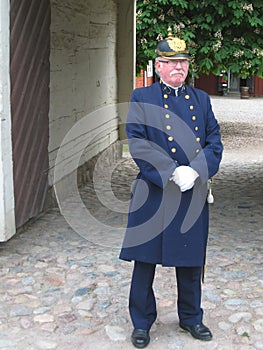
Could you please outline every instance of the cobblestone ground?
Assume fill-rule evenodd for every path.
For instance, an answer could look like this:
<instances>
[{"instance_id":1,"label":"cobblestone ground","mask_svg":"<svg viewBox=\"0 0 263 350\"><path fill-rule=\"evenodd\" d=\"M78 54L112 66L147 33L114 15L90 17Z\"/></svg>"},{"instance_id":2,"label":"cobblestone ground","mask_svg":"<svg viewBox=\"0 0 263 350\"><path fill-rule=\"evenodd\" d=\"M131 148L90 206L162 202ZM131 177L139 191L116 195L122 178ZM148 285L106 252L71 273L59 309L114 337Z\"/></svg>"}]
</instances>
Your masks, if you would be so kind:
<instances>
[{"instance_id":1,"label":"cobblestone ground","mask_svg":"<svg viewBox=\"0 0 263 350\"><path fill-rule=\"evenodd\" d=\"M102 205L95 195L92 183L81 190L81 196L89 211L85 212L74 198L70 198L67 203L70 210L65 211L67 220L74 218L74 224L78 223L81 234L76 233L57 209L50 210L8 242L0 244L0 349L28 350L55 349L61 350L134 349L130 342L130 333L132 329L127 310L127 304L132 265L118 259L119 248L126 221L126 211L130 187L137 169L127 155L116 167L112 177L112 190L120 202L118 213ZM212 330L215 339L210 342L201 342L179 329L176 308L176 286L174 269L158 267L154 286L157 298L158 318L152 329L149 349L201 350L236 350L263 349L263 276L262 265L263 159L263 99L252 99L244 101L226 98L214 98L213 104L222 128L225 152L220 171L214 180L215 203L211 205L210 236L208 249L206 277L203 292L204 321ZM98 188L105 188L105 184L97 183ZM97 222L91 219L96 216Z\"/></svg>"}]
</instances>

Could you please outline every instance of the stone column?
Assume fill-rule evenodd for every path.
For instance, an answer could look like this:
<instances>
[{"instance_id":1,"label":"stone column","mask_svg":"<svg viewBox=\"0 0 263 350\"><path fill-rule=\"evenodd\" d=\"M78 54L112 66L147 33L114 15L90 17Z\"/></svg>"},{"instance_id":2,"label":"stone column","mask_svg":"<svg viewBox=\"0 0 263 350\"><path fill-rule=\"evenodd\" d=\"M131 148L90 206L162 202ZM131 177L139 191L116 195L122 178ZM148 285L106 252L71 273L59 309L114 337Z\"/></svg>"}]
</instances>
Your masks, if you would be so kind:
<instances>
[{"instance_id":1,"label":"stone column","mask_svg":"<svg viewBox=\"0 0 263 350\"><path fill-rule=\"evenodd\" d=\"M0 129L0 242L6 241L15 234L16 230L15 222L14 199L13 174L12 149L11 109L10 96L10 48L10 31L9 26L10 16L9 14L10 0L2 0L0 3L0 122L1 120Z\"/></svg>"}]
</instances>

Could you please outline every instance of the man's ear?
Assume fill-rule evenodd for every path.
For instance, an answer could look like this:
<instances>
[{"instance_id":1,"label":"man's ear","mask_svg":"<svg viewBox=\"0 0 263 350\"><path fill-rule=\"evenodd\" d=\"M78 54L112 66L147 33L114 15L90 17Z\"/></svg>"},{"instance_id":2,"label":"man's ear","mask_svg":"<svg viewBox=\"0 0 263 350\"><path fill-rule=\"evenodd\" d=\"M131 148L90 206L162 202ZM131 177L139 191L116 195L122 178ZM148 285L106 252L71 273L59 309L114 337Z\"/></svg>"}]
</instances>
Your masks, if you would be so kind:
<instances>
[{"instance_id":1,"label":"man's ear","mask_svg":"<svg viewBox=\"0 0 263 350\"><path fill-rule=\"evenodd\" d=\"M160 67L160 62L157 60L155 63L155 67L158 68Z\"/></svg>"}]
</instances>

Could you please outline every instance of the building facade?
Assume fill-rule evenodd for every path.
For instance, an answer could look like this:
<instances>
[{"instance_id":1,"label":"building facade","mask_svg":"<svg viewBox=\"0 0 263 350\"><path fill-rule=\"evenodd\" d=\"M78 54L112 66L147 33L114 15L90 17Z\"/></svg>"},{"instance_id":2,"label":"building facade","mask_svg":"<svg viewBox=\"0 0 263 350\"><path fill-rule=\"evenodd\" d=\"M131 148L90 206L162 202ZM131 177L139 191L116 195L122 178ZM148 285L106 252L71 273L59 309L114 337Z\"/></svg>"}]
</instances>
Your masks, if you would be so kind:
<instances>
[{"instance_id":1,"label":"building facade","mask_svg":"<svg viewBox=\"0 0 263 350\"><path fill-rule=\"evenodd\" d=\"M252 97L263 97L263 79L255 75L254 76L250 76L246 79L242 79L238 77L234 76L230 73L226 82L227 86L228 94L236 95L240 94L241 88L245 86L249 87L249 95ZM201 74L198 79L195 79L195 86L205 91L211 95L222 95L222 90L221 81L220 77L218 77L212 74L207 75Z\"/></svg>"},{"instance_id":2,"label":"building facade","mask_svg":"<svg viewBox=\"0 0 263 350\"><path fill-rule=\"evenodd\" d=\"M79 177L85 180L91 168L92 160L105 149L110 149L113 158L118 150L117 143L124 135L122 128L119 124L118 104L128 101L134 84L135 58L134 22L135 0L51 0L1 0L0 43L0 67L1 71L0 86L0 112L1 118L0 141L0 242L6 241L16 233L17 229L36 216L54 202L54 172L58 151L61 155L59 168L63 170L63 177L67 177L72 170L72 161L76 152L82 153L78 166L84 173ZM74 126L90 115L89 122L77 137L70 134ZM116 106L111 113L92 118L93 112L112 105ZM86 139L93 140L87 145Z\"/></svg>"}]
</instances>

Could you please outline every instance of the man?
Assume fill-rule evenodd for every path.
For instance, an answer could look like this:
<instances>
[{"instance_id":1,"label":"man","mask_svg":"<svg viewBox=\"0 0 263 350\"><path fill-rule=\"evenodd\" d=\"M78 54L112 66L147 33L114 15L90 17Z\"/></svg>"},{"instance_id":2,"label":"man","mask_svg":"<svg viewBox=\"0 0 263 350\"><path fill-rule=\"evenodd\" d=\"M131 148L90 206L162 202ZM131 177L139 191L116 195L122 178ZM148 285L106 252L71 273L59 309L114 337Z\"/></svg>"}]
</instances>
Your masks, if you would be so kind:
<instances>
[{"instance_id":1,"label":"man","mask_svg":"<svg viewBox=\"0 0 263 350\"><path fill-rule=\"evenodd\" d=\"M214 116L208 95L202 91L184 84L188 73L190 57L185 42L173 36L170 27L168 37L158 43L156 50L157 56L155 66L161 80L150 87L135 89L132 94L126 127L131 155L138 166L140 171L133 186L126 234L120 255L121 259L129 261L134 260L134 267L130 290L129 309L134 328L131 338L133 345L138 348L145 348L150 340L149 332L157 316L154 292L152 287L156 264L175 267L178 293L177 304L180 327L199 340L212 340L212 333L203 323L203 311L201 307L201 278L205 262L208 228L207 182L218 170L222 155L223 147L221 141L219 126Z\"/></svg>"}]
</instances>

